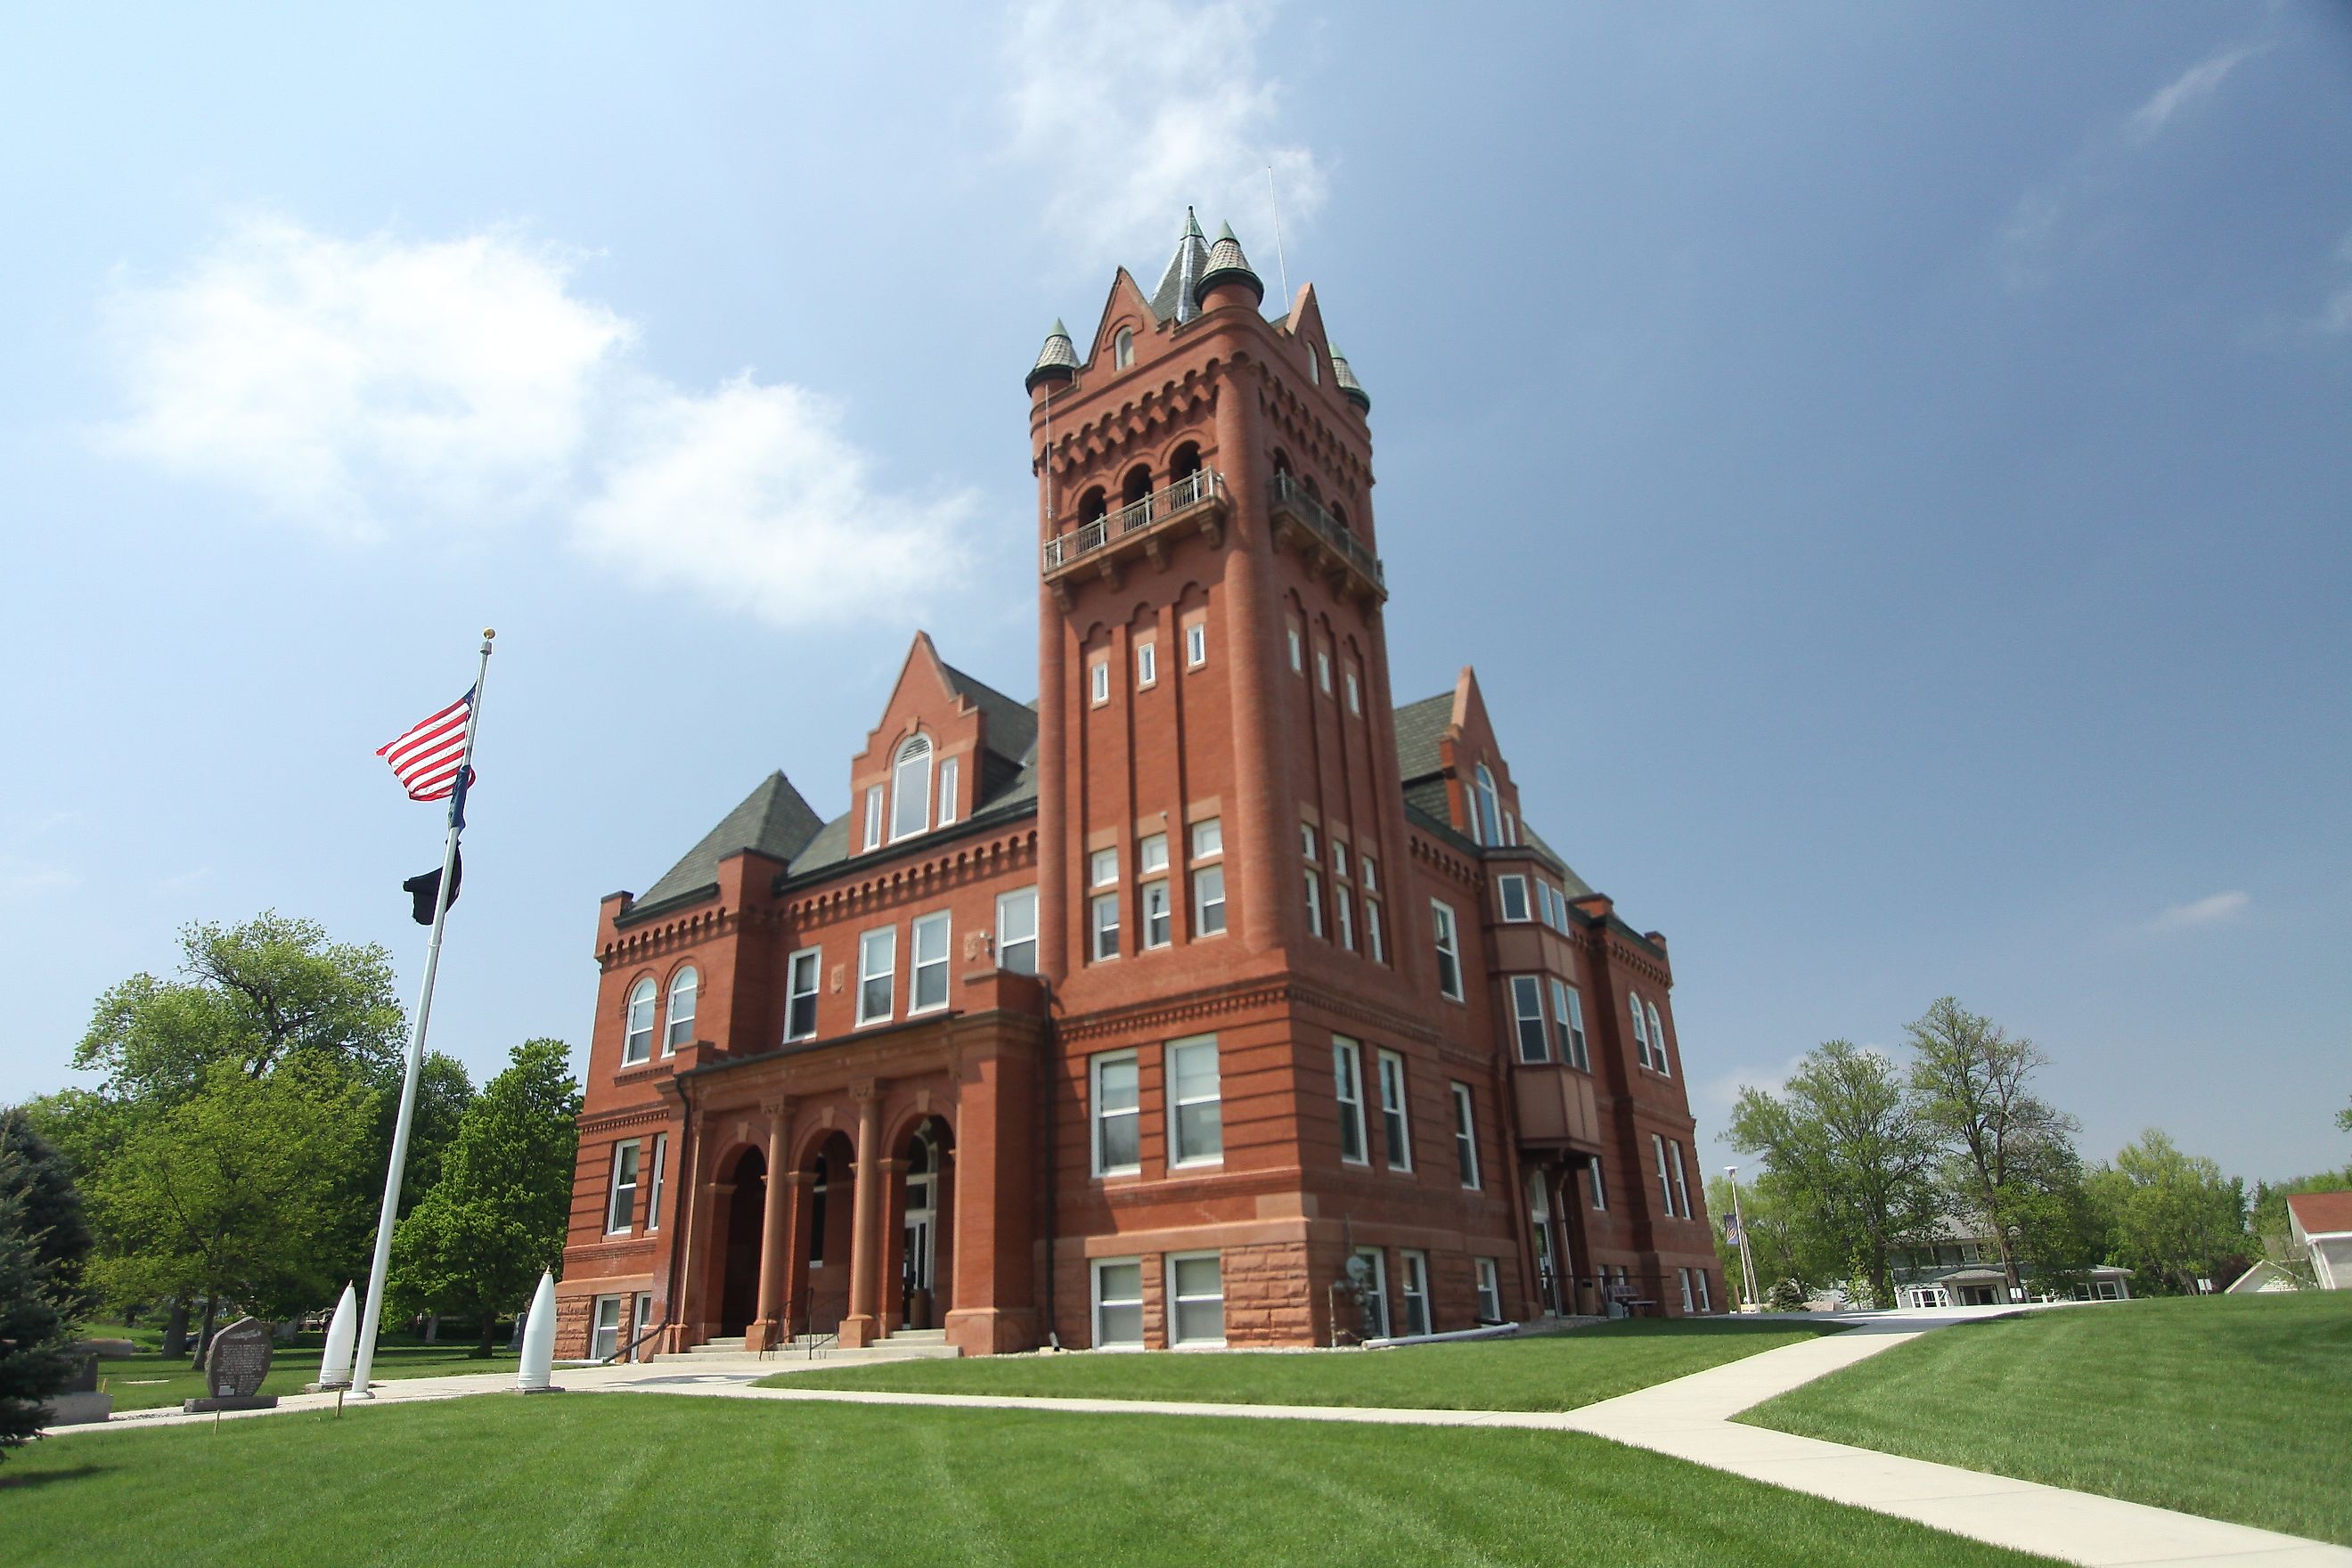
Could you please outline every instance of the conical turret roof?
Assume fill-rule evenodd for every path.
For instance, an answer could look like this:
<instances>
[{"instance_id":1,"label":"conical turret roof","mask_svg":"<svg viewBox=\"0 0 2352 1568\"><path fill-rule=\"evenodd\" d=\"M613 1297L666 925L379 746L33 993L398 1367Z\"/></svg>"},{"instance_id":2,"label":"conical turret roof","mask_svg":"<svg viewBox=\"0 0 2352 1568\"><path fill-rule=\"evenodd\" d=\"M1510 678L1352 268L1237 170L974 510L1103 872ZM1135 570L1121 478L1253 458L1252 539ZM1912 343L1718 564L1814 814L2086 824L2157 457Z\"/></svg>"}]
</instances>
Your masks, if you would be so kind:
<instances>
[{"instance_id":1,"label":"conical turret roof","mask_svg":"<svg viewBox=\"0 0 2352 1568\"><path fill-rule=\"evenodd\" d=\"M1371 399L1336 345L1327 344L1333 367L1335 383L1339 392L1363 412L1369 413Z\"/></svg>"},{"instance_id":2,"label":"conical turret roof","mask_svg":"<svg viewBox=\"0 0 2352 1568\"><path fill-rule=\"evenodd\" d=\"M1199 314L1198 282L1209 264L1209 246L1190 205L1174 255L1149 301L1157 321L1188 321Z\"/></svg>"},{"instance_id":3,"label":"conical turret roof","mask_svg":"<svg viewBox=\"0 0 2352 1568\"><path fill-rule=\"evenodd\" d=\"M1221 282L1244 282L1252 291L1254 304L1263 300L1265 290L1263 281L1249 265L1229 223L1223 226L1218 239L1208 254L1206 267L1199 280L1198 290L1202 296Z\"/></svg>"},{"instance_id":4,"label":"conical turret roof","mask_svg":"<svg viewBox=\"0 0 2352 1568\"><path fill-rule=\"evenodd\" d=\"M1035 362L1024 380L1024 390L1033 390L1039 381L1055 379L1066 381L1075 375L1080 365L1073 342L1063 321L1056 318Z\"/></svg>"}]
</instances>

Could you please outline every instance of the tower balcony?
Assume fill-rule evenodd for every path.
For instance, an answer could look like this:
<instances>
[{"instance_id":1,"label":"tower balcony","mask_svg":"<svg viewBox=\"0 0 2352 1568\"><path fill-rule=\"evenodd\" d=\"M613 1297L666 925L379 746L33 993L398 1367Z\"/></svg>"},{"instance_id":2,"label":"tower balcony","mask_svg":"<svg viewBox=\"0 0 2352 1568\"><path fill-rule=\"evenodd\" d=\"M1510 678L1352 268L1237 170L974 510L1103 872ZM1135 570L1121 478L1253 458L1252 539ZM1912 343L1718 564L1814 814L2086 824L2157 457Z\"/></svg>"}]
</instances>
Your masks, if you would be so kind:
<instances>
[{"instance_id":1,"label":"tower balcony","mask_svg":"<svg viewBox=\"0 0 2352 1568\"><path fill-rule=\"evenodd\" d=\"M1359 540L1312 495L1286 472L1276 472L1270 492L1270 508L1276 544L1297 543L1311 567L1327 571L1343 592L1361 592L1376 605L1387 596L1382 563L1375 553Z\"/></svg>"},{"instance_id":2,"label":"tower balcony","mask_svg":"<svg viewBox=\"0 0 2352 1568\"><path fill-rule=\"evenodd\" d=\"M1224 480L1216 471L1204 468L1154 492L1045 542L1042 552L1042 575L1067 605L1066 578L1091 566L1106 580L1116 584L1120 563L1139 553L1148 555L1155 566L1163 564L1171 536L1196 528L1216 542L1228 505Z\"/></svg>"}]
</instances>

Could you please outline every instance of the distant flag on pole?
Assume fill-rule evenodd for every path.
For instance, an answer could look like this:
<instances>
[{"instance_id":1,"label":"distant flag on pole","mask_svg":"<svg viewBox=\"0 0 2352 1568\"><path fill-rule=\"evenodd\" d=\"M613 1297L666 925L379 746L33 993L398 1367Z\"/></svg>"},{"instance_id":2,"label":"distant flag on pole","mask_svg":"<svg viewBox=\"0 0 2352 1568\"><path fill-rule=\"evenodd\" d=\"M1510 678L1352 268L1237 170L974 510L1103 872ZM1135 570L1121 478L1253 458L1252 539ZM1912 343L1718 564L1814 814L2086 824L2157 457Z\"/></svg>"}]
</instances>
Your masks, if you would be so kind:
<instances>
[{"instance_id":1,"label":"distant flag on pole","mask_svg":"<svg viewBox=\"0 0 2352 1568\"><path fill-rule=\"evenodd\" d=\"M375 752L390 765L410 799L425 803L446 799L457 792L457 776L463 762L467 725L476 692L471 689L457 701L426 718Z\"/></svg>"}]
</instances>

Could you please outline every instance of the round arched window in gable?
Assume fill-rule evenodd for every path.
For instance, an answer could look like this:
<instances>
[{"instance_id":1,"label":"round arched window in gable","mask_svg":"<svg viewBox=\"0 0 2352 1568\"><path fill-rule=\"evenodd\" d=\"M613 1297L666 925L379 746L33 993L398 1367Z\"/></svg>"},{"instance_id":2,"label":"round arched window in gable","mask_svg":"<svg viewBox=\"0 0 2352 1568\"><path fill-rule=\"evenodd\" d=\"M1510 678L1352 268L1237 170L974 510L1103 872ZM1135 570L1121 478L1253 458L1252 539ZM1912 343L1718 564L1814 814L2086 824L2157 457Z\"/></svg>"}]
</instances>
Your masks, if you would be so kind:
<instances>
[{"instance_id":1,"label":"round arched window in gable","mask_svg":"<svg viewBox=\"0 0 2352 1568\"><path fill-rule=\"evenodd\" d=\"M894 840L923 832L929 827L932 755L931 742L919 733L904 742L898 752L894 765L891 837Z\"/></svg>"},{"instance_id":2,"label":"round arched window in gable","mask_svg":"<svg viewBox=\"0 0 2352 1568\"><path fill-rule=\"evenodd\" d=\"M1121 327L1113 339L1114 369L1124 370L1132 366L1134 356L1134 333L1130 328Z\"/></svg>"},{"instance_id":3,"label":"round arched window in gable","mask_svg":"<svg viewBox=\"0 0 2352 1568\"><path fill-rule=\"evenodd\" d=\"M656 984L650 976L635 982L628 994L625 1017L625 1037L621 1059L624 1066L640 1064L649 1058L655 1028Z\"/></svg>"}]
</instances>

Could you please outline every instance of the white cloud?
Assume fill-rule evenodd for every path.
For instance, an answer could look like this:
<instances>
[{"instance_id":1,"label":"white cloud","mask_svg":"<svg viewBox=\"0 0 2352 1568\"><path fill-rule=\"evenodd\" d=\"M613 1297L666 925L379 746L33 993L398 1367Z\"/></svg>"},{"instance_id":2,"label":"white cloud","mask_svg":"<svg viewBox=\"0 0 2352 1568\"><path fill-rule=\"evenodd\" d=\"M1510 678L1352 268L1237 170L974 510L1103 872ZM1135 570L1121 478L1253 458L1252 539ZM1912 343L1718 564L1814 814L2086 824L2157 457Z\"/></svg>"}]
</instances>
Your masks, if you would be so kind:
<instances>
[{"instance_id":1,"label":"white cloud","mask_svg":"<svg viewBox=\"0 0 2352 1568\"><path fill-rule=\"evenodd\" d=\"M2210 98L2227 78L2242 61L2267 51L2273 44L2267 39L2231 46L2192 67L2145 101L2126 121L2126 134L2135 142L2145 142L2154 138L2182 109Z\"/></svg>"},{"instance_id":2,"label":"white cloud","mask_svg":"<svg viewBox=\"0 0 2352 1568\"><path fill-rule=\"evenodd\" d=\"M1011 152L1052 174L1045 216L1053 227L1087 247L1086 267L1111 258L1134 263L1146 246L1172 245L1184 205L1197 203L1209 232L1229 216L1247 242L1272 251L1265 171L1274 167L1286 222L1312 216L1328 194L1324 169L1310 149L1281 139L1277 128L1282 89L1278 78L1261 73L1257 48L1274 11L1264 0L1221 0L1202 5L1162 0L1112 5L1081 0L1028 0L1016 7L1006 100L1013 124Z\"/></svg>"},{"instance_id":3,"label":"white cloud","mask_svg":"<svg viewBox=\"0 0 2352 1568\"><path fill-rule=\"evenodd\" d=\"M2251 896L2241 889L2219 893L2168 908L2147 923L2145 929L2153 935L2208 928L2232 921L2244 914L2251 905Z\"/></svg>"},{"instance_id":4,"label":"white cloud","mask_svg":"<svg viewBox=\"0 0 2352 1568\"><path fill-rule=\"evenodd\" d=\"M104 304L105 335L124 387L124 416L97 435L102 449L247 495L281 519L358 540L489 523L548 527L637 584L680 587L780 625L838 622L885 608L895 614L951 570L966 498L912 502L877 487L866 455L842 434L837 410L817 393L741 375L709 394L684 389L631 365L637 326L574 289L572 258L500 229L440 241L336 238L280 218L249 219L163 283L118 282Z\"/></svg>"}]
</instances>

